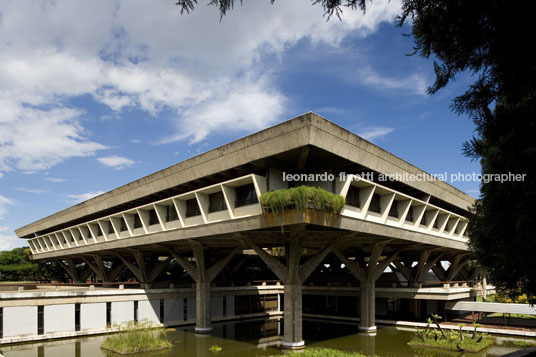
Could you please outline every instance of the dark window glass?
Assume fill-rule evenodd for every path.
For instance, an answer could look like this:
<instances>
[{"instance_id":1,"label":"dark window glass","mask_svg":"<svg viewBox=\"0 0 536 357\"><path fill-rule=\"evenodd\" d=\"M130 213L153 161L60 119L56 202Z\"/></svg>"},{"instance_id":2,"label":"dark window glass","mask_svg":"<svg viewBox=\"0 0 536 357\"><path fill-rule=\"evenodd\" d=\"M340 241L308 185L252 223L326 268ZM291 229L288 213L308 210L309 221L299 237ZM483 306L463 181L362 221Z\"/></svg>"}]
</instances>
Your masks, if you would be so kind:
<instances>
[{"instance_id":1,"label":"dark window glass","mask_svg":"<svg viewBox=\"0 0 536 357\"><path fill-rule=\"evenodd\" d=\"M138 301L134 301L134 321L138 322Z\"/></svg>"},{"instance_id":2,"label":"dark window glass","mask_svg":"<svg viewBox=\"0 0 536 357\"><path fill-rule=\"evenodd\" d=\"M164 299L160 299L160 304L159 304L160 309L159 314L159 321L160 323L164 323L164 311L165 313L164 304Z\"/></svg>"},{"instance_id":3,"label":"dark window glass","mask_svg":"<svg viewBox=\"0 0 536 357\"><path fill-rule=\"evenodd\" d=\"M190 199L186 201L186 217L190 217L197 216L201 214L199 206L196 199L194 198L195 199Z\"/></svg>"},{"instance_id":4,"label":"dark window glass","mask_svg":"<svg viewBox=\"0 0 536 357\"><path fill-rule=\"evenodd\" d=\"M0 307L0 338L3 338L3 307Z\"/></svg>"},{"instance_id":5,"label":"dark window glass","mask_svg":"<svg viewBox=\"0 0 536 357\"><path fill-rule=\"evenodd\" d=\"M111 324L111 302L106 302L106 322L107 326L110 326Z\"/></svg>"},{"instance_id":6,"label":"dark window glass","mask_svg":"<svg viewBox=\"0 0 536 357\"><path fill-rule=\"evenodd\" d=\"M122 217L120 220L120 230L121 232L126 231L127 231L128 228L127 227L125 219Z\"/></svg>"},{"instance_id":7,"label":"dark window glass","mask_svg":"<svg viewBox=\"0 0 536 357\"><path fill-rule=\"evenodd\" d=\"M37 320L38 328L38 335L42 335L44 332L44 306L39 306L37 307L38 309L37 313L38 315L38 322Z\"/></svg>"},{"instance_id":8,"label":"dark window glass","mask_svg":"<svg viewBox=\"0 0 536 357\"><path fill-rule=\"evenodd\" d=\"M92 238L93 236L93 235L90 229L89 230L88 228L87 233L88 238Z\"/></svg>"},{"instance_id":9,"label":"dark window glass","mask_svg":"<svg viewBox=\"0 0 536 357\"><path fill-rule=\"evenodd\" d=\"M398 208L398 201L394 200L390 208L389 212L389 216L394 217L399 217Z\"/></svg>"},{"instance_id":10,"label":"dark window glass","mask_svg":"<svg viewBox=\"0 0 536 357\"><path fill-rule=\"evenodd\" d=\"M227 207L224 199L223 192L219 192L213 193L209 195L209 212L215 212L225 210L227 209Z\"/></svg>"},{"instance_id":11,"label":"dark window glass","mask_svg":"<svg viewBox=\"0 0 536 357\"><path fill-rule=\"evenodd\" d=\"M381 213L381 208L380 195L378 194L373 194L370 205L369 210L377 213Z\"/></svg>"},{"instance_id":12,"label":"dark window glass","mask_svg":"<svg viewBox=\"0 0 536 357\"><path fill-rule=\"evenodd\" d=\"M166 206L166 220L167 222L171 221L178 220L178 217L177 212L173 204L171 204Z\"/></svg>"},{"instance_id":13,"label":"dark window glass","mask_svg":"<svg viewBox=\"0 0 536 357\"><path fill-rule=\"evenodd\" d=\"M438 229L438 220L439 216L438 215L434 221L433 228Z\"/></svg>"},{"instance_id":14,"label":"dark window glass","mask_svg":"<svg viewBox=\"0 0 536 357\"><path fill-rule=\"evenodd\" d=\"M75 303L75 331L80 331L80 303Z\"/></svg>"},{"instance_id":15,"label":"dark window glass","mask_svg":"<svg viewBox=\"0 0 536 357\"><path fill-rule=\"evenodd\" d=\"M346 198L346 204L352 206L357 207L361 207L359 196L360 191L359 187L351 186L350 185Z\"/></svg>"},{"instance_id":16,"label":"dark window glass","mask_svg":"<svg viewBox=\"0 0 536 357\"><path fill-rule=\"evenodd\" d=\"M410 206L409 209L408 213L406 217L406 221L413 222L414 222L414 219L413 206Z\"/></svg>"},{"instance_id":17,"label":"dark window glass","mask_svg":"<svg viewBox=\"0 0 536 357\"><path fill-rule=\"evenodd\" d=\"M159 222L156 211L155 209L151 209L150 211L149 209L149 225L152 225L159 224Z\"/></svg>"},{"instance_id":18,"label":"dark window glass","mask_svg":"<svg viewBox=\"0 0 536 357\"><path fill-rule=\"evenodd\" d=\"M97 228L97 236L102 236L103 234L100 226L98 223Z\"/></svg>"},{"instance_id":19,"label":"dark window glass","mask_svg":"<svg viewBox=\"0 0 536 357\"><path fill-rule=\"evenodd\" d=\"M235 188L236 196L235 207L238 207L253 204L258 202L257 195L253 184L249 184L241 186Z\"/></svg>"},{"instance_id":20,"label":"dark window glass","mask_svg":"<svg viewBox=\"0 0 536 357\"><path fill-rule=\"evenodd\" d=\"M135 214L134 217L134 229L139 228L143 227L142 226L142 223L139 215L137 214Z\"/></svg>"}]
</instances>

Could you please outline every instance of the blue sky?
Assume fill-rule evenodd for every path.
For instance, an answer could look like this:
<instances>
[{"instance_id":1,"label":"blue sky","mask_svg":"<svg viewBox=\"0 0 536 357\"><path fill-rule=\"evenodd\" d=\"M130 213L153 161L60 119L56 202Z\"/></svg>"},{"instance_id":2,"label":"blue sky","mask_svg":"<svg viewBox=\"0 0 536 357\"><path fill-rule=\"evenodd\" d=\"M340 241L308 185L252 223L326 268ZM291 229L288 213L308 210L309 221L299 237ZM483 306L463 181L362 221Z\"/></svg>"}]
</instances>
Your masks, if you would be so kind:
<instances>
[{"instance_id":1,"label":"blue sky","mask_svg":"<svg viewBox=\"0 0 536 357\"><path fill-rule=\"evenodd\" d=\"M0 1L0 197L0 250L23 245L25 241L15 238L14 229L94 196L261 129L309 111L313 111L369 140L430 173L480 172L479 165L462 156L461 146L473 133L474 127L467 117L455 115L449 108L452 99L464 91L471 79L467 74L434 96L426 95L426 88L433 80L432 61L405 54L412 52L412 39L401 35L409 32L409 27L399 28L393 23L401 8L398 1L374 1L365 15L346 9L341 20L326 21L319 6L312 7L310 0L278 1L272 6L266 1L245 1L220 22L217 8L200 3L192 14L180 16L173 1ZM454 182L453 186L478 197L479 182Z\"/></svg>"}]
</instances>

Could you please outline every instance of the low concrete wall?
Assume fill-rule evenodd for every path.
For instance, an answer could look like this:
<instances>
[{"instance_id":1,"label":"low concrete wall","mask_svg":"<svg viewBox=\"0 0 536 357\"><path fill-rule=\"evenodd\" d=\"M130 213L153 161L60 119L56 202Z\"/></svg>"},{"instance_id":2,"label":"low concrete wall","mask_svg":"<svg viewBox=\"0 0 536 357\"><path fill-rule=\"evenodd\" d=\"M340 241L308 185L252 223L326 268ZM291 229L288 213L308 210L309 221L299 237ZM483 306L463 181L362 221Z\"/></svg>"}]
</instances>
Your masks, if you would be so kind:
<instances>
[{"instance_id":1,"label":"low concrete wall","mask_svg":"<svg viewBox=\"0 0 536 357\"><path fill-rule=\"evenodd\" d=\"M0 335L0 344L4 344L106 333L118 327L107 328L107 304L110 306L111 325L121 325L135 319L135 301L137 305L137 321L146 320L159 326L161 315L161 301L163 301L163 324L173 326L195 323L196 307L193 289L154 289L150 290L132 289L103 289L101 290L32 292L4 294L0 297L0 309L2 309L2 335ZM233 289L213 288L211 302L211 313L213 321L219 321L247 317L235 315L235 297L227 294L255 295L280 293L281 287L237 287ZM38 334L38 307L43 309L42 332ZM78 317L76 310L77 303L79 307Z\"/></svg>"}]
</instances>

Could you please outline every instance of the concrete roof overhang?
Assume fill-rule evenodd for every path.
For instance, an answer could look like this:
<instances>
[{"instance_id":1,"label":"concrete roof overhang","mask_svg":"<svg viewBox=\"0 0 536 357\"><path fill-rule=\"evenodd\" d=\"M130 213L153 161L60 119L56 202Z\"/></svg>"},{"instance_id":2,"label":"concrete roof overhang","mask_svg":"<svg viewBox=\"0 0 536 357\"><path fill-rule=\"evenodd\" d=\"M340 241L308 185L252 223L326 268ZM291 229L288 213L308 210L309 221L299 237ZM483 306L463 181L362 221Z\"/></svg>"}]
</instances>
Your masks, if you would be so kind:
<instances>
[{"instance_id":1,"label":"concrete roof overhang","mask_svg":"<svg viewBox=\"0 0 536 357\"><path fill-rule=\"evenodd\" d=\"M27 238L94 219L137 206L249 173L263 173L269 166L290 172L313 172L328 168L334 168L351 172L371 171L386 174L404 173L423 174L423 171L375 145L313 113L308 113L222 146L147 176L17 229L16 233L18 237ZM474 198L441 181L390 182L394 189L416 196L430 195L430 202L438 206L463 215L474 202Z\"/></svg>"},{"instance_id":2,"label":"concrete roof overhang","mask_svg":"<svg viewBox=\"0 0 536 357\"><path fill-rule=\"evenodd\" d=\"M358 251L365 254L369 253L375 243L386 243L385 254L399 250L405 255L417 257L424 250L429 249L444 253L446 257L462 254L472 254L466 242L431 236L426 234L337 215L333 215L337 219L326 222L323 216L308 215L304 212L297 211L290 221L283 226L271 224L267 225L264 215L243 218L231 221L225 221L171 231L160 232L136 237L50 252L40 253L36 259L51 259L65 257L74 257L97 254L103 257L113 258L117 253L130 255L133 249L140 250L147 254L160 255L167 255L170 248L187 256L192 254L191 239L199 242L206 248L223 255L228 251L241 246L248 250L247 242L251 241L263 248L281 247L291 239L300 236L304 238L303 245L310 253L322 248L338 237L337 248L351 255Z\"/></svg>"}]
</instances>

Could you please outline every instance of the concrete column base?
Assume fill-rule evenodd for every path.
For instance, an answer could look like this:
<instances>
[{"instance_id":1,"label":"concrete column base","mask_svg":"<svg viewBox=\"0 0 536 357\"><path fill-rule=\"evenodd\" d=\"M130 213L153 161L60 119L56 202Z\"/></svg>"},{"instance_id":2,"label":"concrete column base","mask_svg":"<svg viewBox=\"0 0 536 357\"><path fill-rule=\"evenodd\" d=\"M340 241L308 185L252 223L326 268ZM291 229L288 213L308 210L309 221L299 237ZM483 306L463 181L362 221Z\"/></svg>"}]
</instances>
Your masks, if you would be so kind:
<instances>
[{"instance_id":1,"label":"concrete column base","mask_svg":"<svg viewBox=\"0 0 536 357\"><path fill-rule=\"evenodd\" d=\"M375 326L365 327L360 325L359 328L359 330L364 332L373 333L377 332L377 327Z\"/></svg>"},{"instance_id":2,"label":"concrete column base","mask_svg":"<svg viewBox=\"0 0 536 357\"><path fill-rule=\"evenodd\" d=\"M304 342L302 338L302 288L301 284L285 284L284 291L284 336L282 344L283 348L296 349L304 348Z\"/></svg>"},{"instance_id":3,"label":"concrete column base","mask_svg":"<svg viewBox=\"0 0 536 357\"><path fill-rule=\"evenodd\" d=\"M204 282L196 282L196 321L195 332L197 333L206 334L212 332L211 319L211 284Z\"/></svg>"},{"instance_id":4,"label":"concrete column base","mask_svg":"<svg viewBox=\"0 0 536 357\"><path fill-rule=\"evenodd\" d=\"M305 348L305 344L303 340L302 341L296 342L290 342L282 341L281 345L283 349L285 349L296 350Z\"/></svg>"},{"instance_id":5,"label":"concrete column base","mask_svg":"<svg viewBox=\"0 0 536 357\"><path fill-rule=\"evenodd\" d=\"M199 327L195 327L195 333L198 334L211 334L213 332L213 328L211 327L204 327L206 328Z\"/></svg>"}]
</instances>

